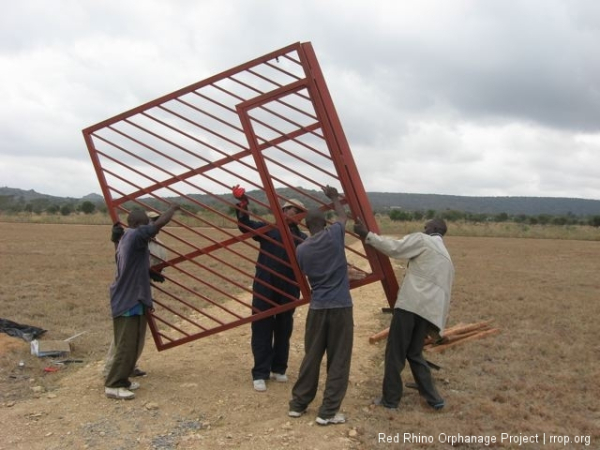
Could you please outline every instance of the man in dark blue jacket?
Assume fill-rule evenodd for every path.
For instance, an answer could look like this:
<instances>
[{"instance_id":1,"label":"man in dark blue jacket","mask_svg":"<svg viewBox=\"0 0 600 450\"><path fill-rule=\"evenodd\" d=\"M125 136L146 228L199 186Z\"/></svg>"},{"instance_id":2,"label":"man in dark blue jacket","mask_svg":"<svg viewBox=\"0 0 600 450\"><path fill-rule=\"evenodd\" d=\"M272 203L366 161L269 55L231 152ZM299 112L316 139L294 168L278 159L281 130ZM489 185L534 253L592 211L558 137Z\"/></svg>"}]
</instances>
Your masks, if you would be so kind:
<instances>
[{"instance_id":1,"label":"man in dark blue jacket","mask_svg":"<svg viewBox=\"0 0 600 450\"><path fill-rule=\"evenodd\" d=\"M259 311L264 311L275 306L291 302L299 297L299 288L294 282L295 276L282 240L281 232L277 229L273 229L262 235L257 235L252 238L259 242L260 249L256 265L255 279L253 283L253 294L252 306ZM271 378L279 382L288 382L286 372L288 363L290 340L292 334L294 308L270 317L252 322L251 346L254 359L252 374L254 389L261 392L266 390L266 381ZM250 229L259 229L268 225L264 222L251 220L247 211L249 201L242 188L236 187L233 194L238 200L236 214L240 231L246 232ZM305 210L304 205L298 200L290 199L282 208L297 247L307 236L291 218Z\"/></svg>"}]
</instances>

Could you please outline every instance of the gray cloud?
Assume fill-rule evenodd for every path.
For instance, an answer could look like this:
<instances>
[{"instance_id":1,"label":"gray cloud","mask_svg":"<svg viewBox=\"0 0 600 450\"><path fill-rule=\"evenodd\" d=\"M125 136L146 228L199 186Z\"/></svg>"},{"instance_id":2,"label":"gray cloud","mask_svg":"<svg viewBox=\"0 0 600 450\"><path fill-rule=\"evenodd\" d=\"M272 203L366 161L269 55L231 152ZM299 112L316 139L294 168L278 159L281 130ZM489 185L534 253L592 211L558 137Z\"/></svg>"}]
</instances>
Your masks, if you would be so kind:
<instances>
[{"instance_id":1,"label":"gray cloud","mask_svg":"<svg viewBox=\"0 0 600 450\"><path fill-rule=\"evenodd\" d=\"M449 1L408 2L306 1L301 5L265 0L249 2L215 1L48 2L31 0L7 5L0 20L0 184L52 194L79 196L99 191L80 130L130 108L296 41L312 41L367 190L472 195L522 195L600 198L600 182L593 172L600 162L600 59L596 48L600 38L600 5L593 0L568 1L544 0L491 2Z\"/></svg>"}]
</instances>

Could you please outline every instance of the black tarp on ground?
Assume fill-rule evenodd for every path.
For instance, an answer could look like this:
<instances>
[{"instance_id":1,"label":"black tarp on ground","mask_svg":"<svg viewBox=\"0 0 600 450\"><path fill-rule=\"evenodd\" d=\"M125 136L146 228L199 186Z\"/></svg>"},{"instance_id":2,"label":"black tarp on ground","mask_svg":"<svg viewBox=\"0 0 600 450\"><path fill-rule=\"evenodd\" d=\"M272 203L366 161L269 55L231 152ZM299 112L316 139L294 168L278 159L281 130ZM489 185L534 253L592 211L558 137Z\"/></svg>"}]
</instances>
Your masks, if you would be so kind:
<instances>
[{"instance_id":1,"label":"black tarp on ground","mask_svg":"<svg viewBox=\"0 0 600 450\"><path fill-rule=\"evenodd\" d=\"M41 328L33 326L27 325L22 325L12 321L5 319L0 318L0 332L4 332L10 336L22 338L24 341L30 342L35 339L36 339L47 331Z\"/></svg>"}]
</instances>

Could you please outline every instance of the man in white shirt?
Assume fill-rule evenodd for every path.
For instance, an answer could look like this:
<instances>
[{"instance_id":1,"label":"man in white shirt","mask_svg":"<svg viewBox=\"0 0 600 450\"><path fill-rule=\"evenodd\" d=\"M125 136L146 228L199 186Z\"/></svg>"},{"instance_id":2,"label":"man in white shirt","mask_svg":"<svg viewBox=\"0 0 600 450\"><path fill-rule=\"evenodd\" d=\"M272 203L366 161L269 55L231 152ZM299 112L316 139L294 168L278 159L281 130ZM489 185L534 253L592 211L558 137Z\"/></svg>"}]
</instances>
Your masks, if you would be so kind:
<instances>
[{"instance_id":1,"label":"man in white shirt","mask_svg":"<svg viewBox=\"0 0 600 450\"><path fill-rule=\"evenodd\" d=\"M410 234L399 240L382 237L369 231L359 219L355 224L354 230L366 243L382 253L393 258L408 260L406 273L396 300L385 352L385 368L381 398L374 403L392 409L398 408L403 388L401 374L407 359L420 394L432 408L439 410L446 405L434 385L429 366L423 355L424 340L431 331L439 332L444 329L448 314L454 275L454 268L449 254L442 239L447 230L447 224L441 219L434 219L426 222L424 231Z\"/></svg>"}]
</instances>

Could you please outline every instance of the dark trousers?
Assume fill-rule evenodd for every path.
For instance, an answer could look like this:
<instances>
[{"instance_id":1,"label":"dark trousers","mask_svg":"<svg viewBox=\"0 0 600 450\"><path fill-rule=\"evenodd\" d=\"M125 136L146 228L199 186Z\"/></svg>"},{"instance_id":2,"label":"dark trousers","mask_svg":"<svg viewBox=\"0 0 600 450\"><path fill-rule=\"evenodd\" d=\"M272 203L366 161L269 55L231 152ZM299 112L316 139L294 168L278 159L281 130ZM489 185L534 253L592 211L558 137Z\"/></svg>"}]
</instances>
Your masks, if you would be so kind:
<instances>
[{"instance_id":1,"label":"dark trousers","mask_svg":"<svg viewBox=\"0 0 600 450\"><path fill-rule=\"evenodd\" d=\"M403 392L401 374L407 359L420 394L431 405L443 401L436 389L431 375L431 371L423 355L424 340L431 326L429 322L414 313L396 308L393 312L393 316L388 337L385 354L385 365L382 394L382 402L384 406L397 409Z\"/></svg>"},{"instance_id":2,"label":"dark trousers","mask_svg":"<svg viewBox=\"0 0 600 450\"><path fill-rule=\"evenodd\" d=\"M317 393L321 363L324 353L327 353L327 374L322 404L317 415L323 419L333 417L339 410L347 389L350 369L353 341L353 307L320 310L309 309L306 321L305 338L305 355L300 367L298 379L292 390L292 399L289 404L290 410L297 411L304 411L313 400Z\"/></svg>"},{"instance_id":3,"label":"dark trousers","mask_svg":"<svg viewBox=\"0 0 600 450\"><path fill-rule=\"evenodd\" d=\"M293 318L294 310L292 309L258 321L252 322L251 329L252 329L251 346L254 358L254 366L252 370L252 374L253 380L268 380L271 372L283 374L287 371L291 335L293 330Z\"/></svg>"},{"instance_id":4,"label":"dark trousers","mask_svg":"<svg viewBox=\"0 0 600 450\"><path fill-rule=\"evenodd\" d=\"M147 320L146 315L136 315L127 317L121 316L113 318L114 338L115 352L113 362L107 375L105 381L105 386L113 388L120 387L128 388L131 384L129 377L134 370L140 349L145 339Z\"/></svg>"}]
</instances>

